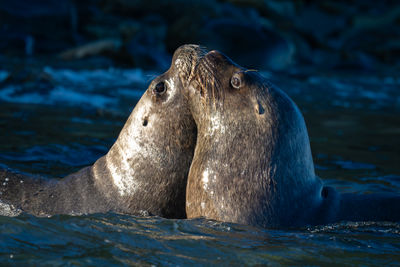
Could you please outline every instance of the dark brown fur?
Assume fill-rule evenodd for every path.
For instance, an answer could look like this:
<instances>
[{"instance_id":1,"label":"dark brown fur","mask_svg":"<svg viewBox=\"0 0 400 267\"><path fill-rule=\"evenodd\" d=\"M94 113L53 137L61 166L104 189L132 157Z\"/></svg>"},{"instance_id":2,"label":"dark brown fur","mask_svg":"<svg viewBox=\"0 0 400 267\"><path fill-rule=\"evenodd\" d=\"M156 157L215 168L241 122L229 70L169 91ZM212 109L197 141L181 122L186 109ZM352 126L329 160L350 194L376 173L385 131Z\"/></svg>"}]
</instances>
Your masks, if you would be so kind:
<instances>
[{"instance_id":1,"label":"dark brown fur","mask_svg":"<svg viewBox=\"0 0 400 267\"><path fill-rule=\"evenodd\" d=\"M192 158L196 139L196 128L188 107L183 91L202 51L198 46L188 45L178 48L173 57L171 68L165 73L154 79L128 119L115 144L105 156L96 161L94 165L61 179L47 179L20 174L5 170L0 170L0 214L11 215L10 210L27 212L35 215L42 216L57 214L80 214L111 211L134 214L152 214L170 218L185 218L185 195L187 176ZM167 88L165 92L157 93L156 86L163 82Z\"/></svg>"},{"instance_id":2,"label":"dark brown fur","mask_svg":"<svg viewBox=\"0 0 400 267\"><path fill-rule=\"evenodd\" d=\"M188 179L186 198L186 210L188 218L203 217L217 220L269 227L296 226L324 224L342 220L400 220L400 196L369 196L341 195L332 188L323 186L322 182L315 174L307 130L302 115L294 103L287 95L256 72L242 68L218 51L211 51L200 60L188 89L189 105L198 129L197 143ZM239 86L233 86L232 80L235 75L240 81ZM368 210L368 206L375 206L375 210Z\"/></svg>"}]
</instances>

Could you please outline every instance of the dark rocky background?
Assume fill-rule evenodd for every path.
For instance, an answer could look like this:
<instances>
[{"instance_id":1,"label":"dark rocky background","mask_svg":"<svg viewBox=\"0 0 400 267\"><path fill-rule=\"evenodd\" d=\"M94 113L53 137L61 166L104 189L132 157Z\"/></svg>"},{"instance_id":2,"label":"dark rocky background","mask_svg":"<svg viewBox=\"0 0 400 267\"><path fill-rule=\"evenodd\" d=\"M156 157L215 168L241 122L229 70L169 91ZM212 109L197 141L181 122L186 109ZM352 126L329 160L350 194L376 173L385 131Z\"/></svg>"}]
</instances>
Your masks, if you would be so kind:
<instances>
[{"instance_id":1,"label":"dark rocky background","mask_svg":"<svg viewBox=\"0 0 400 267\"><path fill-rule=\"evenodd\" d=\"M47 64L66 67L81 66L85 68L114 66L123 67L133 67L162 71L168 68L172 52L181 44L194 43L222 51L240 64L248 67L267 70L296 72L300 69L337 70L353 70L371 72L398 72L400 65L400 5L398 1L366 1L360 0L338 1L331 0L319 1L296 0L292 1L224 0L167 1L143 0L27 0L9 1L1 0L0 5L0 68L11 69L21 64Z\"/></svg>"},{"instance_id":2,"label":"dark rocky background","mask_svg":"<svg viewBox=\"0 0 400 267\"><path fill-rule=\"evenodd\" d=\"M169 67L171 55L180 44L196 43L222 51L239 64L258 70L289 95L299 107L307 124L316 172L326 185L335 187L341 192L362 194L375 193L400 194L400 1L338 0L313 1L299 0L194 0L159 1L151 0L0 0L0 167L47 177L63 177L91 164L106 153L114 142L130 113L152 79ZM156 266L280 265L331 266L384 266L400 266L400 224L367 222L343 223L304 229L263 229L200 219L190 220L168 220L156 217L142 218L110 213L84 216L55 216L51 218L38 218L24 215L13 218L0 217L0 266L58 266L62 265L117 266L151 265Z\"/></svg>"}]
</instances>

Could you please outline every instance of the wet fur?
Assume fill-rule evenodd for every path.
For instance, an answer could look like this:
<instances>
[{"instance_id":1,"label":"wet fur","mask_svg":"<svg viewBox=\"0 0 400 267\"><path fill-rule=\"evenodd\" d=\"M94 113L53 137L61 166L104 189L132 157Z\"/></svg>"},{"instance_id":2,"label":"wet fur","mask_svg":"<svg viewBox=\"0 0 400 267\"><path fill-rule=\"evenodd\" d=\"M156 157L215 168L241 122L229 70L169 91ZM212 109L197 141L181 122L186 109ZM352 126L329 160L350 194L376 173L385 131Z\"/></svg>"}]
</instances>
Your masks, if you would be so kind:
<instances>
[{"instance_id":1,"label":"wet fur","mask_svg":"<svg viewBox=\"0 0 400 267\"><path fill-rule=\"evenodd\" d=\"M165 73L154 79L129 117L116 142L105 156L97 160L94 164L62 179L48 179L15 173L8 170L0 170L0 180L3 184L0 188L0 214L7 215L15 215L22 211L39 216L44 216L58 214L82 214L112 211L133 214L151 214L169 218L185 218L185 197L187 176L192 158L196 140L196 127L192 117L183 91L197 63L197 59L202 52L200 47L193 45L187 45L178 48L173 57L171 68ZM153 89L160 82L164 82L168 90L163 94L155 94Z\"/></svg>"},{"instance_id":2,"label":"wet fur","mask_svg":"<svg viewBox=\"0 0 400 267\"><path fill-rule=\"evenodd\" d=\"M307 130L304 120L298 108L285 93L254 71L247 71L234 63L227 57L217 51L211 51L200 60L188 90L190 108L198 129L197 143L189 174L186 198L186 210L188 218L203 217L217 220L269 227L288 227L331 223L342 220L400 220L400 196L369 196L341 195L330 187L324 187L322 182L315 174ZM240 73L243 84L240 89L233 88L229 82L234 73ZM368 210L369 205L376 206L375 210Z\"/></svg>"}]
</instances>

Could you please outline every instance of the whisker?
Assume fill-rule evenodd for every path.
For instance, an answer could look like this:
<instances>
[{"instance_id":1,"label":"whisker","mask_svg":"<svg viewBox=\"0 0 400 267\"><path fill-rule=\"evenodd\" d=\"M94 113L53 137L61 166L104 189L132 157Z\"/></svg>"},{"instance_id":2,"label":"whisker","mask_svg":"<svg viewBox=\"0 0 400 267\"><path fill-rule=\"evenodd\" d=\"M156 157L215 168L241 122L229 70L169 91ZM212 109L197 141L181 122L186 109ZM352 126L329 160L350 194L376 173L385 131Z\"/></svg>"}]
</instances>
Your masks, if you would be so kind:
<instances>
[{"instance_id":1,"label":"whisker","mask_svg":"<svg viewBox=\"0 0 400 267\"><path fill-rule=\"evenodd\" d=\"M154 74L147 74L146 73L145 78L146 76L145 83L148 83L153 80L158 76Z\"/></svg>"},{"instance_id":2,"label":"whisker","mask_svg":"<svg viewBox=\"0 0 400 267\"><path fill-rule=\"evenodd\" d=\"M209 102L215 108L218 104L223 103L225 97L224 92L221 87L221 82L218 76L218 71L215 65L211 60L204 56L207 54L202 54L192 72L192 76L196 78L196 80L199 84L198 90L200 90L201 96L204 103Z\"/></svg>"}]
</instances>

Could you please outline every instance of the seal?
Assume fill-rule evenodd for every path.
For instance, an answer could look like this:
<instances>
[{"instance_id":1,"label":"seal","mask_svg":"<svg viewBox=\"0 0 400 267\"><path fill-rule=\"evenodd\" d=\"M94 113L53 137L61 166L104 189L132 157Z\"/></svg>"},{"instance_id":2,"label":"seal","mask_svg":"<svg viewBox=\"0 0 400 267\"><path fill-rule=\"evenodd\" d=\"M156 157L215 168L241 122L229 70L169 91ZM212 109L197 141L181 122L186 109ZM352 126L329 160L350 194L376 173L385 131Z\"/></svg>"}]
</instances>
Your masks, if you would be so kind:
<instances>
[{"instance_id":1,"label":"seal","mask_svg":"<svg viewBox=\"0 0 400 267\"><path fill-rule=\"evenodd\" d=\"M203 217L222 221L267 227L293 227L324 224L345 220L355 221L366 220L385 220L396 221L400 220L400 197L396 195L365 195L341 194L331 187L324 186L322 181L315 174L307 129L302 115L295 103L282 91L263 77L258 72L242 68L219 51L209 51L197 64L187 91L191 113L197 125L197 142L188 178L186 197L186 211L188 218Z\"/></svg>"},{"instance_id":2,"label":"seal","mask_svg":"<svg viewBox=\"0 0 400 267\"><path fill-rule=\"evenodd\" d=\"M45 216L57 214L83 214L105 212L109 211L133 214L150 214L170 218L185 218L185 197L187 177L195 146L196 138L196 126L189 110L183 91L200 54L202 50L196 45L186 45L177 49L173 56L171 67L168 71L153 80L144 94L132 112L114 144L106 155L97 160L94 164L64 178L60 179L48 179L26 175L6 170L0 170L0 202L0 214L7 215L15 215L22 211L38 216Z\"/></svg>"}]
</instances>

